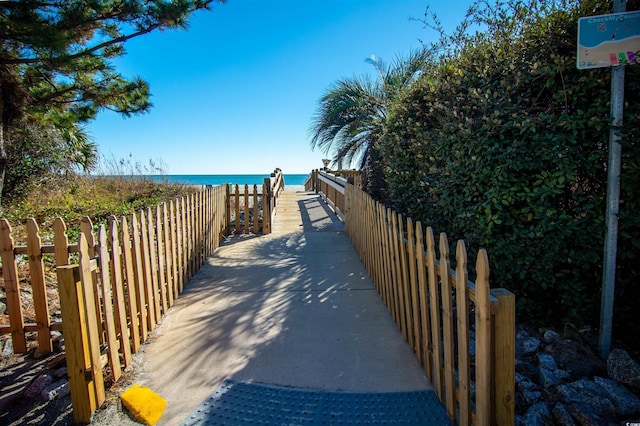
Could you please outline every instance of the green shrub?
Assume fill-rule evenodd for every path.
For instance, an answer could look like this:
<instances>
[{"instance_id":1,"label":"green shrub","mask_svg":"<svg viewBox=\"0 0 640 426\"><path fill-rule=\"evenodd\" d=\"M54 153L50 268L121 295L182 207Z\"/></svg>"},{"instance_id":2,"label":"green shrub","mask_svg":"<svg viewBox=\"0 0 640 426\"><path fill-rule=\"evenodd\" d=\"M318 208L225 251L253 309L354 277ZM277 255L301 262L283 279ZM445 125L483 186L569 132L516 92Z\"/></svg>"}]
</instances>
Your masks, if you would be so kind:
<instances>
[{"instance_id":1,"label":"green shrub","mask_svg":"<svg viewBox=\"0 0 640 426\"><path fill-rule=\"evenodd\" d=\"M565 322L596 324L599 313L605 207L607 147L609 136L610 70L577 70L575 64L577 17L607 12L598 4L586 2L536 9L534 2L511 2L509 8L497 7L475 22L487 27L486 33L460 39L453 49L432 64L412 90L390 113L387 130L380 143L389 193L395 208L449 236L466 240L472 253L482 246L489 252L493 285L505 287L515 292L521 321L544 324ZM638 66L628 66L627 73L625 124L616 320L637 327L639 322L630 312L640 293L637 289L640 224L637 214L640 200L640 154L638 148L640 117ZM629 2L628 10L633 10L636 2Z\"/></svg>"}]
</instances>

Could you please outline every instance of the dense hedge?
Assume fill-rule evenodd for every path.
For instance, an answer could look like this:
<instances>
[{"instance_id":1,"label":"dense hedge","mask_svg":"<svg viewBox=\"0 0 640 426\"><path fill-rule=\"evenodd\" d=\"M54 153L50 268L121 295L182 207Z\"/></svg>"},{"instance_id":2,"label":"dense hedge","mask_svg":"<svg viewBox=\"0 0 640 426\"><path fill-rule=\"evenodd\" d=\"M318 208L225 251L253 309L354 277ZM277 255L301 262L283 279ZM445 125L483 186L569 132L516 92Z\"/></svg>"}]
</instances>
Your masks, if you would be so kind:
<instances>
[{"instance_id":1,"label":"dense hedge","mask_svg":"<svg viewBox=\"0 0 640 426\"><path fill-rule=\"evenodd\" d=\"M577 17L608 12L594 3L531 12L531 6L520 2L508 13L498 9L486 23L488 31L459 43L454 52L435 61L403 100L390 112L387 130L380 144L390 198L395 208L453 238L465 238L472 254L481 246L488 250L492 267L492 284L515 291L521 320L532 323L598 324L605 225L606 164L609 129L610 70L576 70ZM640 257L640 101L640 65L627 66L625 123L616 319L636 327L640 321L630 312L640 300L638 281ZM629 1L628 10L635 10L638 2Z\"/></svg>"}]
</instances>

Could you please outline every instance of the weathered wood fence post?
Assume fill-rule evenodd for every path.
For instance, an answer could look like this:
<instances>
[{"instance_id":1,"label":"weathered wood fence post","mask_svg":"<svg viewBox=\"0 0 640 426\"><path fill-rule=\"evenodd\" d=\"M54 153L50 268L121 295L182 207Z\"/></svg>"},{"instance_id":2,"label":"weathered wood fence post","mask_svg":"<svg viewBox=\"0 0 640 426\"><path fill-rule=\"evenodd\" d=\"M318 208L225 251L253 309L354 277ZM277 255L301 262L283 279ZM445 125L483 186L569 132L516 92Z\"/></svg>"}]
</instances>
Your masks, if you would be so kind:
<instances>
[{"instance_id":1,"label":"weathered wood fence post","mask_svg":"<svg viewBox=\"0 0 640 426\"><path fill-rule=\"evenodd\" d=\"M65 348L71 399L73 408L73 422L85 424L90 423L92 413L97 407L96 389L91 376L91 359L88 344L88 334L84 308L85 304L80 273L80 267L76 265L65 265L57 267L58 287L63 323L63 333L65 337Z\"/></svg>"},{"instance_id":2,"label":"weathered wood fence post","mask_svg":"<svg viewBox=\"0 0 640 426\"><path fill-rule=\"evenodd\" d=\"M506 289L502 288L491 289L491 295L498 299L498 310L493 317L492 326L493 344L492 353L493 357L492 362L494 406L495 419L491 419L493 424L502 425L513 425L515 421L515 295Z\"/></svg>"},{"instance_id":3,"label":"weathered wood fence post","mask_svg":"<svg viewBox=\"0 0 640 426\"><path fill-rule=\"evenodd\" d=\"M265 235L271 233L271 199L273 195L271 192L271 183L270 178L265 178L263 186L263 232Z\"/></svg>"}]
</instances>

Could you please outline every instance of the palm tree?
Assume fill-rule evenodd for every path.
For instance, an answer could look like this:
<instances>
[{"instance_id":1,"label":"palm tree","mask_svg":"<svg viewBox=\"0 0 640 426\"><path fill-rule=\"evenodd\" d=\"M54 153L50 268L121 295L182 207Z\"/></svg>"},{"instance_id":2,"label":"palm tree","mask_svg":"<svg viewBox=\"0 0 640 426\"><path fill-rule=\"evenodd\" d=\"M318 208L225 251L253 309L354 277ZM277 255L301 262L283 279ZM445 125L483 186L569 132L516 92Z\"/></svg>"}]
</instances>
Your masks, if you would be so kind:
<instances>
[{"instance_id":1,"label":"palm tree","mask_svg":"<svg viewBox=\"0 0 640 426\"><path fill-rule=\"evenodd\" d=\"M406 60L399 56L389 67L380 59L374 56L365 60L374 66L377 72L377 77L374 81L368 76L347 78L338 81L330 86L320 100L318 109L310 127L311 145L313 149L318 148L332 159L334 164L344 164L348 167L354 166L373 175L368 181L372 183L372 178L379 182L382 175L378 152L377 143L384 131L389 108L419 76L429 57L427 50L413 51Z\"/></svg>"}]
</instances>

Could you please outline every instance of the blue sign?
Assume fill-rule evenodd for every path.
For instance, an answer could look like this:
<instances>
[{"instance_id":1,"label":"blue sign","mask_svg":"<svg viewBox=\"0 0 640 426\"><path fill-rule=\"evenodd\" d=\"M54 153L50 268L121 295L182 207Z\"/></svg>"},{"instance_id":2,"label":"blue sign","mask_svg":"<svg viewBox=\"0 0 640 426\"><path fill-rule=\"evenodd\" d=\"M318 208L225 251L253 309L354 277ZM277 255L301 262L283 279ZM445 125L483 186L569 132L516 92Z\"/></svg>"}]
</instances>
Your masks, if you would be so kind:
<instances>
[{"instance_id":1,"label":"blue sign","mask_svg":"<svg viewBox=\"0 0 640 426\"><path fill-rule=\"evenodd\" d=\"M640 55L640 11L628 12L594 16L580 18L578 22L578 39L577 68L582 69L588 69L638 63Z\"/></svg>"}]
</instances>

